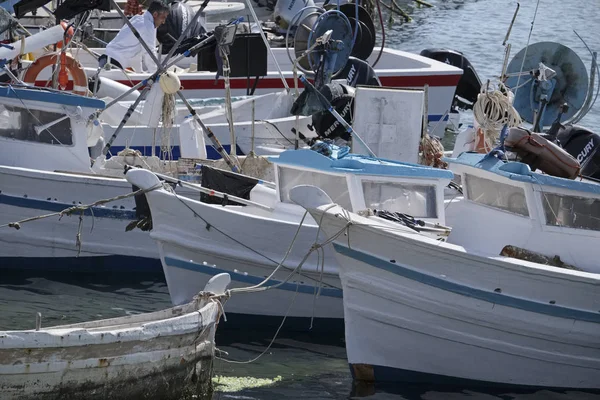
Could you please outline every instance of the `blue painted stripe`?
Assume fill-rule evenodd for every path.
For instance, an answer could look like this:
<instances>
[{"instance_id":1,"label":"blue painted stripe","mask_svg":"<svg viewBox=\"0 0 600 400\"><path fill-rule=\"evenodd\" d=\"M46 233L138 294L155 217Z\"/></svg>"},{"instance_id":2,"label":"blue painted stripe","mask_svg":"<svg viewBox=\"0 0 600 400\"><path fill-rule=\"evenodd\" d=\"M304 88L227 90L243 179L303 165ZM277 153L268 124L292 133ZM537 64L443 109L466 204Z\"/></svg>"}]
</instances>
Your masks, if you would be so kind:
<instances>
[{"instance_id":1,"label":"blue painted stripe","mask_svg":"<svg viewBox=\"0 0 600 400\"><path fill-rule=\"evenodd\" d=\"M214 147L210 145L206 145L207 159L221 159L221 156ZM130 149L141 151L142 155L148 156L152 154L152 146L129 146ZM172 146L172 160L178 160L181 156L180 146ZM111 146L111 154L115 155L126 148L123 146ZM155 146L155 155L161 155L161 150L160 146ZM241 149L236 145L236 155L244 155ZM230 145L223 145L224 150L229 154L230 149Z\"/></svg>"},{"instance_id":2,"label":"blue painted stripe","mask_svg":"<svg viewBox=\"0 0 600 400\"><path fill-rule=\"evenodd\" d=\"M219 325L217 332L217 342L222 346L229 340L228 333L236 332L231 339L237 343L239 339L239 335L241 332L246 340L249 335L256 336L257 340L265 339L269 342L272 338L273 334L281 325L282 321L282 316L250 314L243 314L228 312L225 304L226 312L227 322ZM344 339L344 318L301 317L287 316L284 324L279 333L294 334L309 334L310 344L320 341L324 341L338 345Z\"/></svg>"},{"instance_id":3,"label":"blue painted stripe","mask_svg":"<svg viewBox=\"0 0 600 400\"><path fill-rule=\"evenodd\" d=\"M60 272L72 274L82 273L103 274L109 273L115 275L107 276L103 276L103 278L117 277L123 278L125 274L134 274L139 280L150 279L151 275L164 281L164 276L162 266L160 259L142 256L134 256L112 255L109 256L52 257L0 257L0 271L3 271L3 278L7 277L9 273L22 273L26 274L33 271L37 273L42 273L47 272L52 274L50 279L60 280L55 274ZM138 274L143 272L143 276Z\"/></svg>"},{"instance_id":4,"label":"blue painted stripe","mask_svg":"<svg viewBox=\"0 0 600 400\"><path fill-rule=\"evenodd\" d=\"M228 273L231 277L231 279L242 283L253 285L258 284L264 280L264 278L239 273L210 266L181 260L169 257L165 257L165 262L168 266L178 268L210 275L215 275L221 273ZM313 295L317 289L313 286L309 285L289 283L285 283L280 286L277 289L301 293ZM342 298L342 289L328 288L323 287L320 292L322 296ZM271 279L264 285L268 286L280 283L280 281Z\"/></svg>"},{"instance_id":5,"label":"blue painted stripe","mask_svg":"<svg viewBox=\"0 0 600 400\"><path fill-rule=\"evenodd\" d=\"M71 204L46 200L34 199L23 197L12 196L0 193L0 204L24 208L35 209L43 211L55 212L59 212L67 208L74 206L76 204ZM110 218L122 220L132 220L136 219L135 211L130 209L99 207L92 207L91 210L87 208L84 212L84 216L93 216L99 218ZM79 213L75 213L74 215L79 215Z\"/></svg>"},{"instance_id":6,"label":"blue painted stripe","mask_svg":"<svg viewBox=\"0 0 600 400\"><path fill-rule=\"evenodd\" d=\"M494 292L490 292L451 282L423 273L403 267L400 265L347 247L334 242L333 244L335 251L341 254L372 266L395 274L411 280L443 290L500 305L555 317L573 319L597 323L600 323L600 312L597 313L537 302Z\"/></svg>"},{"instance_id":7,"label":"blue painted stripe","mask_svg":"<svg viewBox=\"0 0 600 400\"><path fill-rule=\"evenodd\" d=\"M428 121L430 122L434 122L442 120L443 113L442 115L435 115L429 114L428 117ZM448 121L449 117L449 114L448 114L444 117L443 121Z\"/></svg>"},{"instance_id":8,"label":"blue painted stripe","mask_svg":"<svg viewBox=\"0 0 600 400\"><path fill-rule=\"evenodd\" d=\"M105 109L105 102L101 100L82 96L66 92L51 91L42 89L24 88L8 85L0 85L0 97L11 98L23 100L28 100L59 104L65 105L86 107L96 109Z\"/></svg>"}]
</instances>

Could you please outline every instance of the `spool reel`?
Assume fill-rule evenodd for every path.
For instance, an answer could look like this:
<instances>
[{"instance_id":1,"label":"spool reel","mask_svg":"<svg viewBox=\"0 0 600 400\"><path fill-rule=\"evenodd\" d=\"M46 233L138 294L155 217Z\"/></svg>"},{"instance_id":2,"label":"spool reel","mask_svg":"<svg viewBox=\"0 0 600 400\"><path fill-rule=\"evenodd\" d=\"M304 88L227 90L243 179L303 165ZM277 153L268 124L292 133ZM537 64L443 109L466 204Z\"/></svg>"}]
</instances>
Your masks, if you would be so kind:
<instances>
[{"instance_id":1,"label":"spool reel","mask_svg":"<svg viewBox=\"0 0 600 400\"><path fill-rule=\"evenodd\" d=\"M569 106L568 111L562 115L567 121L573 118L585 104L588 93L588 74L585 65L576 53L569 48L561 44L553 42L540 42L531 45L519 51L509 64L506 73L509 77L506 81L506 85L516 94L513 105L523 120L541 128L551 125L560 111L560 107L566 102ZM520 78L521 64L523 66ZM542 110L540 116L538 111Z\"/></svg>"},{"instance_id":2,"label":"spool reel","mask_svg":"<svg viewBox=\"0 0 600 400\"><path fill-rule=\"evenodd\" d=\"M293 34L293 46L294 58L298 58L308 49L315 44L316 39L320 37L329 30L333 31L332 39L342 41L345 45L343 49L337 52L334 73L339 72L345 65L349 57L353 56L365 60L370 56L375 45L375 29L374 24L368 12L362 7L358 6L358 31L356 35L356 40L352 44L354 37L354 28L357 24L355 4L348 3L340 6L330 5L326 9L315 6L305 7L298 11L290 21L286 34L286 46L291 63L295 62L290 53L290 34ZM319 54L311 54L298 61L299 68L305 73L315 72L319 61Z\"/></svg>"}]
</instances>

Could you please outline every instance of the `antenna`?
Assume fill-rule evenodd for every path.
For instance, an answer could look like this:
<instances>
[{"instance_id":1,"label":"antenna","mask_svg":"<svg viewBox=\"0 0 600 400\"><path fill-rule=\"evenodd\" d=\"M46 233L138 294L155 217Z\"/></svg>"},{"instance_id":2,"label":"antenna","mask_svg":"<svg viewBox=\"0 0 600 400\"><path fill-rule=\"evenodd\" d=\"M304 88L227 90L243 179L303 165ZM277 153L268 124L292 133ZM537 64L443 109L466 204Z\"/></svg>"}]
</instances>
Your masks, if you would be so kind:
<instances>
[{"instance_id":1,"label":"antenna","mask_svg":"<svg viewBox=\"0 0 600 400\"><path fill-rule=\"evenodd\" d=\"M517 15L520 8L520 3L518 3L514 13L510 24L503 42L502 45L505 46L505 56L500 77L500 81L503 82L505 78L506 70L511 49L511 44L509 43L507 44L509 37Z\"/></svg>"}]
</instances>

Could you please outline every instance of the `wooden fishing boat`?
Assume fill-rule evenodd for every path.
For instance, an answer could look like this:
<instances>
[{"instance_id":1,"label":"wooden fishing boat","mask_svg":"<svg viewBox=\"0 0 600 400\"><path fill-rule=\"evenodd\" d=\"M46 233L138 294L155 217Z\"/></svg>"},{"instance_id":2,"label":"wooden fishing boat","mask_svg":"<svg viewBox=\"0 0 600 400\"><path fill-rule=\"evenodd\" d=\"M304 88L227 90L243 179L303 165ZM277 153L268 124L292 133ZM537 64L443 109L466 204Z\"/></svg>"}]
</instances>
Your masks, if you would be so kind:
<instances>
[{"instance_id":1,"label":"wooden fishing boat","mask_svg":"<svg viewBox=\"0 0 600 400\"><path fill-rule=\"evenodd\" d=\"M23 331L0 331L0 388L1 398L6 400L95 399L167 399L210 398L212 394L211 376L215 345L214 336L222 308L219 302L230 280L228 274L220 274L208 283L204 292L199 293L190 303L161 311L69 325Z\"/></svg>"}]
</instances>

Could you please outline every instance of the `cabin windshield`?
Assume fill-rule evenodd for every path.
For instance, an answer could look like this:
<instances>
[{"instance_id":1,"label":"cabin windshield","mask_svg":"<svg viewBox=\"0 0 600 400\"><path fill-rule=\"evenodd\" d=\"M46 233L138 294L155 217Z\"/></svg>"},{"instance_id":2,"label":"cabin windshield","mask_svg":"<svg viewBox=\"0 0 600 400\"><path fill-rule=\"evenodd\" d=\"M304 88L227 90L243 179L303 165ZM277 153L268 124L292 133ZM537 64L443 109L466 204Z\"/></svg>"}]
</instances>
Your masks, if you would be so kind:
<instances>
[{"instance_id":1,"label":"cabin windshield","mask_svg":"<svg viewBox=\"0 0 600 400\"><path fill-rule=\"evenodd\" d=\"M35 128L58 120L66 116L59 113L30 109L23 107L4 105L0 104L0 137L9 138L24 141L58 145L73 145L73 139L72 130L70 118L66 118L44 129L37 132Z\"/></svg>"},{"instance_id":2,"label":"cabin windshield","mask_svg":"<svg viewBox=\"0 0 600 400\"><path fill-rule=\"evenodd\" d=\"M465 174L465 182L467 191L467 198L472 201L501 210L528 217L529 215L525 195L523 188L502 183L468 174Z\"/></svg>"},{"instance_id":3,"label":"cabin windshield","mask_svg":"<svg viewBox=\"0 0 600 400\"><path fill-rule=\"evenodd\" d=\"M293 187L300 185L310 185L318 187L324 191L335 203L348 210L352 210L352 208L347 181L345 176L326 174L321 172L301 170L278 166L279 188L281 202L290 203L289 192Z\"/></svg>"},{"instance_id":4,"label":"cabin windshield","mask_svg":"<svg viewBox=\"0 0 600 400\"><path fill-rule=\"evenodd\" d=\"M367 208L403 213L419 218L436 218L438 217L435 185L428 185L397 182L383 182L363 179L362 186L365 200L365 204Z\"/></svg>"},{"instance_id":5,"label":"cabin windshield","mask_svg":"<svg viewBox=\"0 0 600 400\"><path fill-rule=\"evenodd\" d=\"M540 193L547 225L589 230L600 231L600 199L588 198L550 193Z\"/></svg>"}]
</instances>

